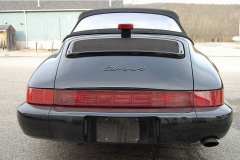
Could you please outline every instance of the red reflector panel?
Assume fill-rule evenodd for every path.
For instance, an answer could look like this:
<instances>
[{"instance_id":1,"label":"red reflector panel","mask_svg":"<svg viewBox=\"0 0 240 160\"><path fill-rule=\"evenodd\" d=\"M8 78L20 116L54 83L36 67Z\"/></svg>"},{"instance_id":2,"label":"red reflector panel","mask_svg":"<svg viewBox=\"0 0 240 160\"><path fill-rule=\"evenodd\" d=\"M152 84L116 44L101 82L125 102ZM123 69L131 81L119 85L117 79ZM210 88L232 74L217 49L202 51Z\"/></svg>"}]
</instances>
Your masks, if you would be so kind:
<instances>
[{"instance_id":1,"label":"red reflector panel","mask_svg":"<svg viewBox=\"0 0 240 160\"><path fill-rule=\"evenodd\" d=\"M224 101L224 99L223 90L217 90L213 91L198 91L194 92L194 107L212 107L219 106L223 105Z\"/></svg>"},{"instance_id":2,"label":"red reflector panel","mask_svg":"<svg viewBox=\"0 0 240 160\"><path fill-rule=\"evenodd\" d=\"M133 24L119 24L118 27L118 29L133 29Z\"/></svg>"},{"instance_id":3,"label":"red reflector panel","mask_svg":"<svg viewBox=\"0 0 240 160\"><path fill-rule=\"evenodd\" d=\"M172 107L193 106L192 93L187 91L182 92L174 91L176 92L166 91L83 91L63 90L55 90L54 97L54 104L57 105L83 106L90 106L113 107Z\"/></svg>"},{"instance_id":4,"label":"red reflector panel","mask_svg":"<svg viewBox=\"0 0 240 160\"><path fill-rule=\"evenodd\" d=\"M27 95L27 103L37 104L41 104L52 105L53 103L53 95L54 91L52 90L40 89L28 88Z\"/></svg>"}]
</instances>

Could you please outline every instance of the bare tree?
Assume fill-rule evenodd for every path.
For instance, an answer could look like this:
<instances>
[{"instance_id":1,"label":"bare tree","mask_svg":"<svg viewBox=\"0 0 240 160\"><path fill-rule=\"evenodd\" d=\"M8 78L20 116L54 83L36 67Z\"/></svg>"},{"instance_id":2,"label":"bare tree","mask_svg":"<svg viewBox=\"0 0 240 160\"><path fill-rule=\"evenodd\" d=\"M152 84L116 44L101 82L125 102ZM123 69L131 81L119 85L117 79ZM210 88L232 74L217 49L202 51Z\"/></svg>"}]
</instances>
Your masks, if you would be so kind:
<instances>
[{"instance_id":1,"label":"bare tree","mask_svg":"<svg viewBox=\"0 0 240 160\"><path fill-rule=\"evenodd\" d=\"M133 7L148 8L152 8L167 9L175 11L179 16L184 29L190 38L191 37L194 41L200 42L216 41L232 41L232 37L238 35L239 30L238 30L240 18L240 5L217 5L211 4L213 5L205 4L188 4L166 3L153 3L155 4L133 5L127 5L124 7Z\"/></svg>"}]
</instances>

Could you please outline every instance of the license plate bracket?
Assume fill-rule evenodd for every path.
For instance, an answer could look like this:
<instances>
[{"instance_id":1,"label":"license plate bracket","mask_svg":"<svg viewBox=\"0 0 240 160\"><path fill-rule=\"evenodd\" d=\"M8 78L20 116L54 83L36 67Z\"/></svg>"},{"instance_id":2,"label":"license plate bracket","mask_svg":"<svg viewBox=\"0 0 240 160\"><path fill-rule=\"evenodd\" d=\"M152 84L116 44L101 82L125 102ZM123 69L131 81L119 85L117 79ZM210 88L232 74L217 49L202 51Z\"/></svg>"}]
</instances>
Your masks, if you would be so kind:
<instances>
[{"instance_id":1,"label":"license plate bracket","mask_svg":"<svg viewBox=\"0 0 240 160\"><path fill-rule=\"evenodd\" d=\"M140 134L139 119L137 118L125 118L105 117L97 117L96 126L96 138L97 142L106 142L125 143L136 143L138 142L140 138Z\"/></svg>"}]
</instances>

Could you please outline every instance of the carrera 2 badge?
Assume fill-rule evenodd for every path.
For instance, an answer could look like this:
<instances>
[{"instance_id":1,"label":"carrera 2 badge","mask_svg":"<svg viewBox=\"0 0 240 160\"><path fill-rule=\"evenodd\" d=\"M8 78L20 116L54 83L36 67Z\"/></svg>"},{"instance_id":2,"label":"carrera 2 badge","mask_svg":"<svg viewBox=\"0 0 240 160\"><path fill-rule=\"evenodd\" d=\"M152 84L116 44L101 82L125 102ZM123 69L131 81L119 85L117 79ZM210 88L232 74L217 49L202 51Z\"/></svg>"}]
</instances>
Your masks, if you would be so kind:
<instances>
[{"instance_id":1,"label":"carrera 2 badge","mask_svg":"<svg viewBox=\"0 0 240 160\"><path fill-rule=\"evenodd\" d=\"M107 67L103 68L103 71L142 71L146 70L146 67L132 68L118 68Z\"/></svg>"}]
</instances>

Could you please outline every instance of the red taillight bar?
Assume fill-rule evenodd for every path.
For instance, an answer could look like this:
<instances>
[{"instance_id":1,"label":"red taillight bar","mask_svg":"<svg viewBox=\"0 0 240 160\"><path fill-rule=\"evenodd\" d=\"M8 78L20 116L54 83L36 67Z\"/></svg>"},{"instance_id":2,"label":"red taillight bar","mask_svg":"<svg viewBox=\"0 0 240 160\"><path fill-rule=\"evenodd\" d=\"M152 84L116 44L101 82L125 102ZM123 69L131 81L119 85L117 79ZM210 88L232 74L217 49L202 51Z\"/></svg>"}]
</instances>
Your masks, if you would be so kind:
<instances>
[{"instance_id":1,"label":"red taillight bar","mask_svg":"<svg viewBox=\"0 0 240 160\"><path fill-rule=\"evenodd\" d=\"M118 27L118 29L133 29L133 24L119 24Z\"/></svg>"},{"instance_id":2,"label":"red taillight bar","mask_svg":"<svg viewBox=\"0 0 240 160\"><path fill-rule=\"evenodd\" d=\"M53 105L53 98L54 90L46 89L42 89L28 88L27 95L27 103L38 104Z\"/></svg>"},{"instance_id":3,"label":"red taillight bar","mask_svg":"<svg viewBox=\"0 0 240 160\"><path fill-rule=\"evenodd\" d=\"M224 104L224 99L223 88L222 90L208 91L195 91L194 94L194 107L211 107L220 106Z\"/></svg>"},{"instance_id":4,"label":"red taillight bar","mask_svg":"<svg viewBox=\"0 0 240 160\"><path fill-rule=\"evenodd\" d=\"M27 98L27 102L33 104L40 104L62 106L87 107L142 107L148 108L151 107L156 107L154 108L163 107L214 107L222 105L224 104L223 90L207 91L194 91L196 92L188 91L87 91L65 90L60 90L40 89L28 88Z\"/></svg>"},{"instance_id":5,"label":"red taillight bar","mask_svg":"<svg viewBox=\"0 0 240 160\"><path fill-rule=\"evenodd\" d=\"M185 91L181 92L167 91L77 91L67 90L69 91L63 90L55 90L54 95L55 95L54 102L55 105L62 105L79 106L83 107L90 106L115 107L172 107L191 106L193 105L192 100L192 92Z\"/></svg>"}]
</instances>

